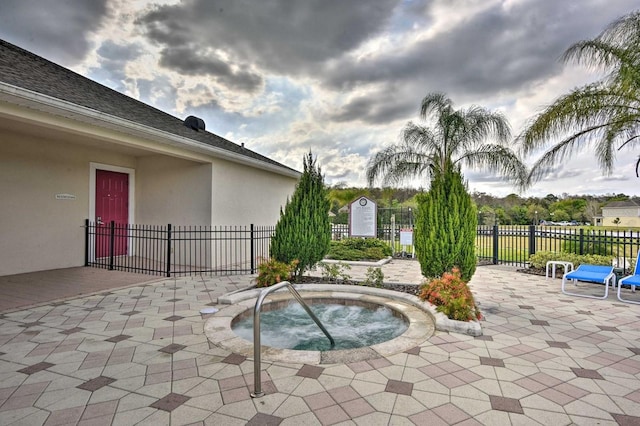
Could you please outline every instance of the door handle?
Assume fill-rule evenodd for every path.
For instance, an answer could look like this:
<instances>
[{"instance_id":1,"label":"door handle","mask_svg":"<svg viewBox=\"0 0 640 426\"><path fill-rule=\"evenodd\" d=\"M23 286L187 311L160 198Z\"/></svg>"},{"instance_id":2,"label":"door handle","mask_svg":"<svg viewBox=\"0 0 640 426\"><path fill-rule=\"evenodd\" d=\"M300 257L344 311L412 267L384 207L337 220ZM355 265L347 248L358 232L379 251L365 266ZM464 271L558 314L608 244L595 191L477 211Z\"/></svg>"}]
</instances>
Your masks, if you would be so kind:
<instances>
[{"instance_id":1,"label":"door handle","mask_svg":"<svg viewBox=\"0 0 640 426\"><path fill-rule=\"evenodd\" d=\"M96 220L96 223L99 225L104 225L104 222L102 221L100 216L98 216Z\"/></svg>"}]
</instances>

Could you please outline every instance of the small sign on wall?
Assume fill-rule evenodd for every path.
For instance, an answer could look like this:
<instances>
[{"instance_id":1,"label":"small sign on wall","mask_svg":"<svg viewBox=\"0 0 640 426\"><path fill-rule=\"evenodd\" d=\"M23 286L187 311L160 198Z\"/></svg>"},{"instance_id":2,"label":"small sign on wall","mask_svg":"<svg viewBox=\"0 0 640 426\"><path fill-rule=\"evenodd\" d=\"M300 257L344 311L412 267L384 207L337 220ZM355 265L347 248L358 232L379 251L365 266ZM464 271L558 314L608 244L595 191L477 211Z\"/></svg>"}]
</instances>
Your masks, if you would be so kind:
<instances>
[{"instance_id":1,"label":"small sign on wall","mask_svg":"<svg viewBox=\"0 0 640 426\"><path fill-rule=\"evenodd\" d=\"M376 237L377 217L377 204L372 200L365 197L361 197L350 203L349 225L350 223L349 231L350 237Z\"/></svg>"},{"instance_id":2,"label":"small sign on wall","mask_svg":"<svg viewBox=\"0 0 640 426\"><path fill-rule=\"evenodd\" d=\"M55 194L55 199L58 200L76 200L76 196L72 194L64 193L58 193L60 194Z\"/></svg>"}]
</instances>

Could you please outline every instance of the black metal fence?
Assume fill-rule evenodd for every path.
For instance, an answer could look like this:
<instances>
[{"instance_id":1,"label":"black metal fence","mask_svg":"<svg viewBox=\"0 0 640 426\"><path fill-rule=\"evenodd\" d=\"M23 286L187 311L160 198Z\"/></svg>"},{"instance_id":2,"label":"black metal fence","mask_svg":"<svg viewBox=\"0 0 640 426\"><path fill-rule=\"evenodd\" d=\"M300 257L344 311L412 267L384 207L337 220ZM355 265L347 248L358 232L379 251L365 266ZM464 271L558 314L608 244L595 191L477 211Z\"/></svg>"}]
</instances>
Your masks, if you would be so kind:
<instances>
[{"instance_id":1,"label":"black metal fence","mask_svg":"<svg viewBox=\"0 0 640 426\"><path fill-rule=\"evenodd\" d=\"M174 276L200 274L215 275L254 274L261 259L269 257L270 240L274 230L273 226L189 226L120 224L113 222L102 224L85 220L85 265L109 269L157 275Z\"/></svg>"},{"instance_id":2,"label":"black metal fence","mask_svg":"<svg viewBox=\"0 0 640 426\"><path fill-rule=\"evenodd\" d=\"M579 227L565 226L552 227L548 226L494 226L479 226L476 241L476 253L481 263L502 264L521 266L527 266L530 255L540 251L555 252L568 252L581 255L590 254L604 255L624 261L631 259L635 259L640 248L640 231L601 229L587 229Z\"/></svg>"},{"instance_id":3,"label":"black metal fence","mask_svg":"<svg viewBox=\"0 0 640 426\"><path fill-rule=\"evenodd\" d=\"M620 259L635 259L640 248L640 231L618 230L597 230L568 226L559 226L555 227L527 225L522 226L514 225L481 225L477 227L476 248L476 254L480 264L501 264L517 266L527 266L531 255L539 251L562 252L569 252L579 254L598 254L605 255ZM400 242L400 233L403 228L411 228L412 224L397 224L393 226L386 224L377 228L377 237L383 240L392 247L394 253L405 256L409 252L413 253L412 247L403 246ZM333 228L333 239L339 239L348 236L349 230L347 225L335 224Z\"/></svg>"},{"instance_id":4,"label":"black metal fence","mask_svg":"<svg viewBox=\"0 0 640 426\"><path fill-rule=\"evenodd\" d=\"M274 231L273 226L165 226L119 224L112 222L108 224L97 224L87 220L85 224L85 265L110 269L158 275L173 276L198 274L217 275L254 274L261 260L270 257L270 241ZM640 232L625 230L596 230L572 227L480 225L478 229L476 241L476 254L480 264L504 264L518 266L527 266L530 256L538 251L569 252L580 254L601 254L620 259L634 259L640 249ZM404 228L410 228L409 224L393 226L386 224L377 228L377 236L391 246L395 256L404 256L413 254L413 247L401 244L400 232ZM337 240L348 236L348 225L333 224L332 229L332 239Z\"/></svg>"}]
</instances>

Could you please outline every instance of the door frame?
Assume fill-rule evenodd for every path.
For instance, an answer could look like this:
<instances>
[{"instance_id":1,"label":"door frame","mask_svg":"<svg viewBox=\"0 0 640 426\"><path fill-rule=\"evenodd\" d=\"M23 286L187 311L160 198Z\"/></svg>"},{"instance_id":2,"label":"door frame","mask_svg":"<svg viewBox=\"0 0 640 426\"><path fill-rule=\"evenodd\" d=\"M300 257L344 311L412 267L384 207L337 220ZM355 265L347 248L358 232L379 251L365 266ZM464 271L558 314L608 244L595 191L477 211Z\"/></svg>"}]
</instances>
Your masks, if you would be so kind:
<instances>
[{"instance_id":1,"label":"door frame","mask_svg":"<svg viewBox=\"0 0 640 426\"><path fill-rule=\"evenodd\" d=\"M135 169L94 162L89 162L89 202L88 217L90 222L95 222L96 184L96 170L102 170L127 174L129 183L128 194L128 217L127 224L135 224ZM89 259L94 262L96 258L95 247L95 236L92 235L89 242ZM131 238L129 238L127 256L131 256L135 255Z\"/></svg>"}]
</instances>

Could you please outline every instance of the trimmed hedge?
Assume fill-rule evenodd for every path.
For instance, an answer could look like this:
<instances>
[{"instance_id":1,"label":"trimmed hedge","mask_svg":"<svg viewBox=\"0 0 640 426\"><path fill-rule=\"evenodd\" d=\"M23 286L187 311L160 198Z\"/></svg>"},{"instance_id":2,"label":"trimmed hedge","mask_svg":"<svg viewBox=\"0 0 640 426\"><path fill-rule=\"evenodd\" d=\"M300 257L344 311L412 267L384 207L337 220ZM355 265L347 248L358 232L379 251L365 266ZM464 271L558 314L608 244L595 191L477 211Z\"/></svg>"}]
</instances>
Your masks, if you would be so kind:
<instances>
[{"instance_id":1,"label":"trimmed hedge","mask_svg":"<svg viewBox=\"0 0 640 426\"><path fill-rule=\"evenodd\" d=\"M591 254L585 255L580 255L572 253L560 252L549 252L541 251L530 256L529 261L532 268L545 269L547 261L564 261L573 263L574 267L576 267L581 264L611 266L612 262L612 256L607 256Z\"/></svg>"},{"instance_id":2,"label":"trimmed hedge","mask_svg":"<svg viewBox=\"0 0 640 426\"><path fill-rule=\"evenodd\" d=\"M358 238L348 238L331 242L329 251L325 258L330 259L350 261L377 261L392 255L391 247L383 241L375 238L364 239Z\"/></svg>"}]
</instances>

